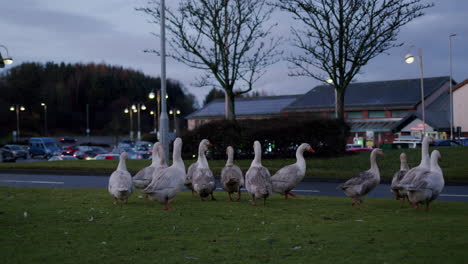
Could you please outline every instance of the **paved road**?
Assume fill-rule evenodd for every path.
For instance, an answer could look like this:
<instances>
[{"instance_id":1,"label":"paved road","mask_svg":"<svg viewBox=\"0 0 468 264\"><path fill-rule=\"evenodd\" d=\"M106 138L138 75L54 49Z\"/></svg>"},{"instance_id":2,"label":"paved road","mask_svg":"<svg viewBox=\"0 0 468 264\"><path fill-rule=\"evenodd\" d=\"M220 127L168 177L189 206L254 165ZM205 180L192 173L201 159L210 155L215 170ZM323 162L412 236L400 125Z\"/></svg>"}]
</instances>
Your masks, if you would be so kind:
<instances>
[{"instance_id":1,"label":"paved road","mask_svg":"<svg viewBox=\"0 0 468 264\"><path fill-rule=\"evenodd\" d=\"M0 173L0 186L25 187L38 187L61 188L107 188L108 181L108 177L104 176L48 175L20 174ZM324 196L332 196L345 197L341 191L336 190L338 183L320 182L315 182L307 181L299 184L293 192L299 195ZM445 201L463 201L468 202L468 186L446 186L438 199ZM378 198L392 198L388 184L380 184L374 191L370 193L369 197ZM221 192L221 187L217 189ZM219 182L217 187L220 187Z\"/></svg>"}]
</instances>

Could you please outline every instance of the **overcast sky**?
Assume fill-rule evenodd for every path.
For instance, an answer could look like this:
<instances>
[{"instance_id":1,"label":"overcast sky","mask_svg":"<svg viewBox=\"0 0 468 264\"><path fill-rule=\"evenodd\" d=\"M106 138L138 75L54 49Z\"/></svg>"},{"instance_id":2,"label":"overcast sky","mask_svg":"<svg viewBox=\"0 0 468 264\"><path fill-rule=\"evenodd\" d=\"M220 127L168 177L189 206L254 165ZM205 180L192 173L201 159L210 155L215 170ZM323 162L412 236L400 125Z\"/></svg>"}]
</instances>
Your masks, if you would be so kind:
<instances>
[{"instance_id":1,"label":"overcast sky","mask_svg":"<svg viewBox=\"0 0 468 264\"><path fill-rule=\"evenodd\" d=\"M160 76L160 59L156 55L144 53L145 48L159 49L159 40L150 33L159 31L159 27L147 22L149 18L145 14L135 11L135 7L146 6L147 0L82 0L78 1L64 0L10 0L2 2L0 18L0 44L7 46L16 65L25 62L44 62L49 61L60 62L103 63L132 68L154 77ZM416 78L420 76L417 64L408 65L403 62L404 55L409 52L416 54L418 48L422 48L423 53L424 73L426 77L449 76L448 36L453 33L459 34L453 40L453 77L458 83L468 78L468 0L434 0L435 7L426 10L426 15L407 24L400 32L399 41L404 42L405 46L390 50L388 54L382 54L370 62L357 77L357 81L372 81ZM320 82L309 78L288 77L288 63L280 62L269 68L268 73L256 83L255 89L276 95L305 93ZM200 71L187 67L170 59L167 63L167 77L180 80L189 91L197 96L200 103L211 88L199 88L191 86ZM292 22L287 13L280 13L272 18L280 24L275 31L284 36L289 34L289 28ZM287 43L282 47L286 54L292 52L291 46ZM170 7L176 6L179 0L165 0Z\"/></svg>"}]
</instances>

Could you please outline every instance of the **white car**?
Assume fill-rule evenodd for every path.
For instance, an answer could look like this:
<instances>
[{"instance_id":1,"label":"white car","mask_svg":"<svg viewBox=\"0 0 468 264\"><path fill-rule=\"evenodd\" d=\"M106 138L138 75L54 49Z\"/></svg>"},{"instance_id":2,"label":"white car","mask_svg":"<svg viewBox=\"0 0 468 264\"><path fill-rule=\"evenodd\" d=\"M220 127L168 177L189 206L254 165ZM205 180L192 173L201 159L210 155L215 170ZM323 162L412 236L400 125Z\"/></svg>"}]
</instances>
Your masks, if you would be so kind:
<instances>
[{"instance_id":1,"label":"white car","mask_svg":"<svg viewBox=\"0 0 468 264\"><path fill-rule=\"evenodd\" d=\"M59 156L52 156L52 157L47 160L49 161L53 161L70 160L79 160L75 157L66 155L63 155Z\"/></svg>"},{"instance_id":2,"label":"white car","mask_svg":"<svg viewBox=\"0 0 468 264\"><path fill-rule=\"evenodd\" d=\"M120 158L120 154L114 154L110 153L108 154L99 154L95 156L93 160L111 160L118 159Z\"/></svg>"}]
</instances>

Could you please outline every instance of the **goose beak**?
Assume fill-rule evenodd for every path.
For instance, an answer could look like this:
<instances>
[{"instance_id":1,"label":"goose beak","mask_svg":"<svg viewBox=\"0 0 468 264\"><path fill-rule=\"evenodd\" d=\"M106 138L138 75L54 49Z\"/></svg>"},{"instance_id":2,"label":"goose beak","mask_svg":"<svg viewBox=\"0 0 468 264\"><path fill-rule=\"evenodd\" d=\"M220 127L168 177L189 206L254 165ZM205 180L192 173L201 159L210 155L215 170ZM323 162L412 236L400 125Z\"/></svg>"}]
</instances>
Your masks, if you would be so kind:
<instances>
[{"instance_id":1,"label":"goose beak","mask_svg":"<svg viewBox=\"0 0 468 264\"><path fill-rule=\"evenodd\" d=\"M315 153L315 150L311 147L307 150L310 152Z\"/></svg>"}]
</instances>

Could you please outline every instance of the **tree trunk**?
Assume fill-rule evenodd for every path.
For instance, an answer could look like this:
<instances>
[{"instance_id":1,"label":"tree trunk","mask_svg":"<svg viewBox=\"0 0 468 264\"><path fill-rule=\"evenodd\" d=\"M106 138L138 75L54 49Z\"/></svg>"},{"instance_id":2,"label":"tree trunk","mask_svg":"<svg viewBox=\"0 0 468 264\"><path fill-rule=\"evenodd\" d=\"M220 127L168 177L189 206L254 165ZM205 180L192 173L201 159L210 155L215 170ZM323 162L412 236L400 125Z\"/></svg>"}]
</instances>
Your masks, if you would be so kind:
<instances>
[{"instance_id":1,"label":"tree trunk","mask_svg":"<svg viewBox=\"0 0 468 264\"><path fill-rule=\"evenodd\" d=\"M342 122L346 121L345 120L344 105L344 99L345 92L344 94L344 89L336 89L335 87L336 91L336 103L337 119Z\"/></svg>"},{"instance_id":2,"label":"tree trunk","mask_svg":"<svg viewBox=\"0 0 468 264\"><path fill-rule=\"evenodd\" d=\"M226 91L225 92L225 119L228 120L233 121L236 119L235 114L235 106L234 102L235 98L234 93Z\"/></svg>"}]
</instances>

